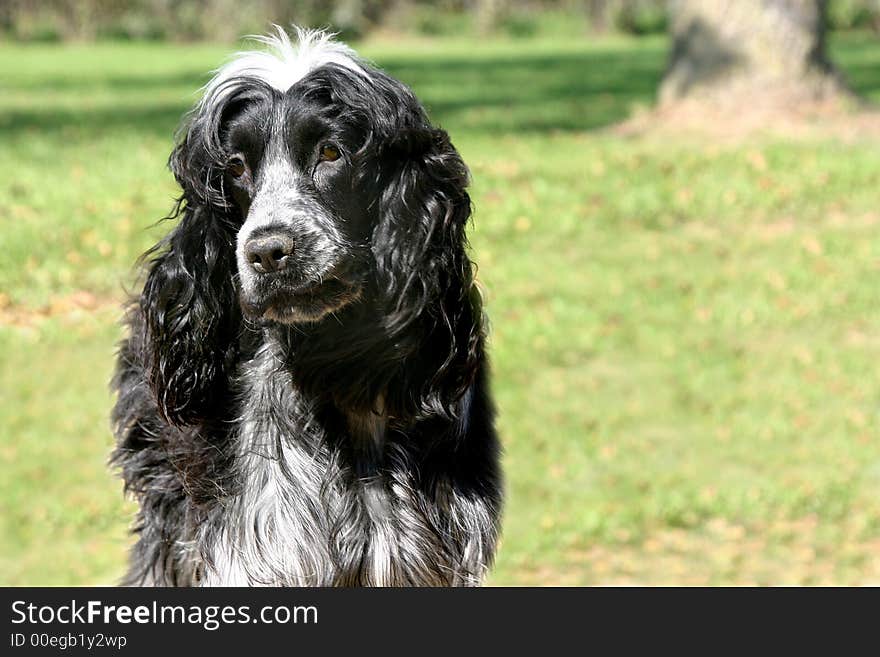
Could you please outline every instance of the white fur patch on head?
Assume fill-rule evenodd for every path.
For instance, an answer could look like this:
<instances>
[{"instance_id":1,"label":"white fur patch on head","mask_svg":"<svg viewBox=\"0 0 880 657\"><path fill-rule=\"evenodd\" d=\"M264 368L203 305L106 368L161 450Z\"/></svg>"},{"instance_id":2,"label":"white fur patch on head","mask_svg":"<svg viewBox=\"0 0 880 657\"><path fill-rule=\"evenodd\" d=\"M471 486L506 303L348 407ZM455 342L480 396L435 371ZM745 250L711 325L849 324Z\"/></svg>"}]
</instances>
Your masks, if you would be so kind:
<instances>
[{"instance_id":1,"label":"white fur patch on head","mask_svg":"<svg viewBox=\"0 0 880 657\"><path fill-rule=\"evenodd\" d=\"M219 69L211 81L206 85L203 103L210 98L214 102L223 96L229 81L243 77L254 77L283 92L287 90L311 71L323 65L334 64L359 73L365 73L355 52L349 47L333 39L333 34L320 30L313 30L292 26L296 37L294 42L282 27L275 25L275 33L264 36L254 36L250 38L264 45L266 49L236 53L230 61Z\"/></svg>"}]
</instances>

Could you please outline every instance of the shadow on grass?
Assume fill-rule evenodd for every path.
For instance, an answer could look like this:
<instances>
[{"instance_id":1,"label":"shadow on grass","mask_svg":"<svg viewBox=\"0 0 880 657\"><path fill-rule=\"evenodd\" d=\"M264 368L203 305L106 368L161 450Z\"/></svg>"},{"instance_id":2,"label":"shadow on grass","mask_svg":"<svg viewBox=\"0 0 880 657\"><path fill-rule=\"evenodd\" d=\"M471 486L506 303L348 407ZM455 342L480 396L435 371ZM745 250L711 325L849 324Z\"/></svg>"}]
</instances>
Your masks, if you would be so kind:
<instances>
[{"instance_id":1,"label":"shadow on grass","mask_svg":"<svg viewBox=\"0 0 880 657\"><path fill-rule=\"evenodd\" d=\"M496 136L593 130L625 119L635 106L652 104L667 57L662 40L634 41L626 47L549 51L531 49L527 41L519 52L503 55L483 51L470 56L453 53L432 57L389 56L377 62L389 72L413 87L428 109L434 121L452 131ZM93 71L85 78L58 75L30 78L4 87L4 93L33 95L32 108L0 111L0 137L25 133L62 131L67 139L95 138L118 130L169 138L208 76L183 62L181 70L169 75L111 75ZM834 36L831 54L856 92L875 101L880 100L880 52L875 39L862 35ZM75 97L63 107L40 103L40 93L57 91Z\"/></svg>"},{"instance_id":2,"label":"shadow on grass","mask_svg":"<svg viewBox=\"0 0 880 657\"><path fill-rule=\"evenodd\" d=\"M832 61L840 68L846 81L852 90L859 95L875 102L880 102L880 42L875 34L869 33L837 34L831 33L830 48Z\"/></svg>"},{"instance_id":3,"label":"shadow on grass","mask_svg":"<svg viewBox=\"0 0 880 657\"><path fill-rule=\"evenodd\" d=\"M462 129L494 134L505 133L575 131L595 129L627 118L634 104L651 104L663 69L663 53L659 50L634 49L630 51L602 51L545 55L524 54L514 57L484 59L474 62L459 60L397 60L383 63L389 72L412 86L428 108L433 119L442 124Z\"/></svg>"},{"instance_id":4,"label":"shadow on grass","mask_svg":"<svg viewBox=\"0 0 880 657\"><path fill-rule=\"evenodd\" d=\"M651 103L662 71L664 53L656 45L649 49L637 46L630 50L531 54L525 46L520 54L502 57L411 59L396 58L378 62L389 72L413 87L428 109L434 121L451 130L477 132L492 135L590 130L624 119L635 105ZM28 82L19 92L46 90L83 91L82 106L50 107L8 111L0 114L0 133L63 131L71 138L99 136L118 129L156 135L170 135L189 106L185 93L178 102L151 100L152 92L164 89L198 89L205 81L205 75L183 73L171 76L95 77L79 81L69 78L40 79L39 84ZM121 108L109 102L89 101L90 90L130 95L143 89L143 101L131 108L131 99Z\"/></svg>"},{"instance_id":5,"label":"shadow on grass","mask_svg":"<svg viewBox=\"0 0 880 657\"><path fill-rule=\"evenodd\" d=\"M113 74L93 74L85 76L73 75L40 75L25 79L20 79L11 84L7 82L3 88L15 91L37 91L48 90L66 92L114 91L121 92L133 91L138 92L147 92L171 87L186 89L191 89L194 93L210 79L210 73L203 71L186 70L170 75L149 75L141 73L125 75Z\"/></svg>"},{"instance_id":6,"label":"shadow on grass","mask_svg":"<svg viewBox=\"0 0 880 657\"><path fill-rule=\"evenodd\" d=\"M65 137L87 139L121 130L143 134L162 135L172 135L182 116L189 108L185 103L169 103L148 105L137 108L114 109L110 107L101 107L90 109L63 109L28 111L8 111L0 114L0 135L7 133L19 136L27 136L39 133L61 132Z\"/></svg>"},{"instance_id":7,"label":"shadow on grass","mask_svg":"<svg viewBox=\"0 0 880 657\"><path fill-rule=\"evenodd\" d=\"M845 79L850 88L858 95L871 100L875 103L880 102L880 60L876 63L859 64L848 66L844 69L844 73Z\"/></svg>"}]
</instances>

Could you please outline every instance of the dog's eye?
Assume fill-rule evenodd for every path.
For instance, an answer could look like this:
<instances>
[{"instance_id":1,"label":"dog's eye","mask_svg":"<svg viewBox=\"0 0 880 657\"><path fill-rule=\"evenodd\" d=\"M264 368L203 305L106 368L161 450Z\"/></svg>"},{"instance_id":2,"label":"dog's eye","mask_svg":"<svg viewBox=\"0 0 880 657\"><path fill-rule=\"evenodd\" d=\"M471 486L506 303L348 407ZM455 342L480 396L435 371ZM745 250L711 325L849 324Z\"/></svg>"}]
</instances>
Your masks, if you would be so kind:
<instances>
[{"instance_id":1,"label":"dog's eye","mask_svg":"<svg viewBox=\"0 0 880 657\"><path fill-rule=\"evenodd\" d=\"M227 162L227 171L235 178L239 178L246 172L247 166L245 160L240 156L237 155L230 158Z\"/></svg>"},{"instance_id":2,"label":"dog's eye","mask_svg":"<svg viewBox=\"0 0 880 657\"><path fill-rule=\"evenodd\" d=\"M324 144L321 148L320 153L320 157L321 161L327 161L331 162L339 159L340 155L340 151L334 145L330 144Z\"/></svg>"}]
</instances>

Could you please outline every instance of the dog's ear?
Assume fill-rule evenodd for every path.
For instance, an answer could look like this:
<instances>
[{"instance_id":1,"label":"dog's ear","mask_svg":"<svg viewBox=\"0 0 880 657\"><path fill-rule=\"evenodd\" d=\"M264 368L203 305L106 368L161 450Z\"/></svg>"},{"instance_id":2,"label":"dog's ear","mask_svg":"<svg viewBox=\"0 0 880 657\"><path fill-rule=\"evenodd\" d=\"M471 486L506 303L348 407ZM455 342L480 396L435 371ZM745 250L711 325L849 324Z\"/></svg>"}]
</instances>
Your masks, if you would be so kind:
<instances>
[{"instance_id":1,"label":"dog's ear","mask_svg":"<svg viewBox=\"0 0 880 657\"><path fill-rule=\"evenodd\" d=\"M408 361L407 375L414 379L408 382L423 412L454 415L458 401L475 378L482 355L483 329L480 297L474 281L472 264L467 254L466 226L471 214L470 198L466 190L469 180L468 170L445 131L431 127L418 105L382 144L383 169L388 172L379 204L380 217L373 235L372 246L377 264L380 289L387 294L387 330L418 351L418 358Z\"/></svg>"},{"instance_id":2,"label":"dog's ear","mask_svg":"<svg viewBox=\"0 0 880 657\"><path fill-rule=\"evenodd\" d=\"M139 303L142 316L144 360L148 381L163 416L171 422L179 425L191 423L204 416L226 383L227 367L236 347L239 318L234 286L234 248L229 235L208 206L186 206L178 225L166 239L163 248L151 262Z\"/></svg>"},{"instance_id":3,"label":"dog's ear","mask_svg":"<svg viewBox=\"0 0 880 657\"><path fill-rule=\"evenodd\" d=\"M148 253L147 276L139 301L142 356L149 384L155 396L160 411L167 420L178 425L190 424L210 415L211 404L217 403L229 376L227 370L236 350L240 318L235 289L235 234L233 210L222 197L222 174L208 138L215 131L205 124L211 120L203 114L190 121L184 137L171 156L170 167L184 191L174 214L180 221L169 235Z\"/></svg>"}]
</instances>

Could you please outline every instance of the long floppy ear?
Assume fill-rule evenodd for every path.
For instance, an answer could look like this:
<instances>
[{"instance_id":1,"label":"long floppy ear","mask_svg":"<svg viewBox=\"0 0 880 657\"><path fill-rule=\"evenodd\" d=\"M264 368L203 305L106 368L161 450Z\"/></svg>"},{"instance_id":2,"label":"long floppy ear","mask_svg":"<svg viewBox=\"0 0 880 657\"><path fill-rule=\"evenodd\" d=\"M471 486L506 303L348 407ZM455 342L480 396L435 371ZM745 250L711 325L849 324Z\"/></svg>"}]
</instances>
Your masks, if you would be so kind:
<instances>
[{"instance_id":1,"label":"long floppy ear","mask_svg":"<svg viewBox=\"0 0 880 657\"><path fill-rule=\"evenodd\" d=\"M468 259L465 229L472 209L466 188L469 178L468 170L445 131L429 126L420 107L415 107L404 125L382 147L386 170L392 171L380 200L380 219L373 237L380 287L386 292L389 305L387 329L402 341L409 340L418 355L406 367L409 387L422 412L455 416L458 401L475 378L482 356L483 335L481 301L474 283L472 262Z\"/></svg>"},{"instance_id":2,"label":"long floppy ear","mask_svg":"<svg viewBox=\"0 0 880 657\"><path fill-rule=\"evenodd\" d=\"M170 165L184 192L172 216L179 218L179 223L168 236L148 253L147 277L139 301L142 358L148 382L163 416L176 425L190 424L210 415L210 408L226 385L229 365L235 354L240 320L235 288L235 231L231 208L222 198L221 178L204 135L214 131L205 125L206 118L197 117L190 124L185 137L171 156Z\"/></svg>"}]
</instances>

